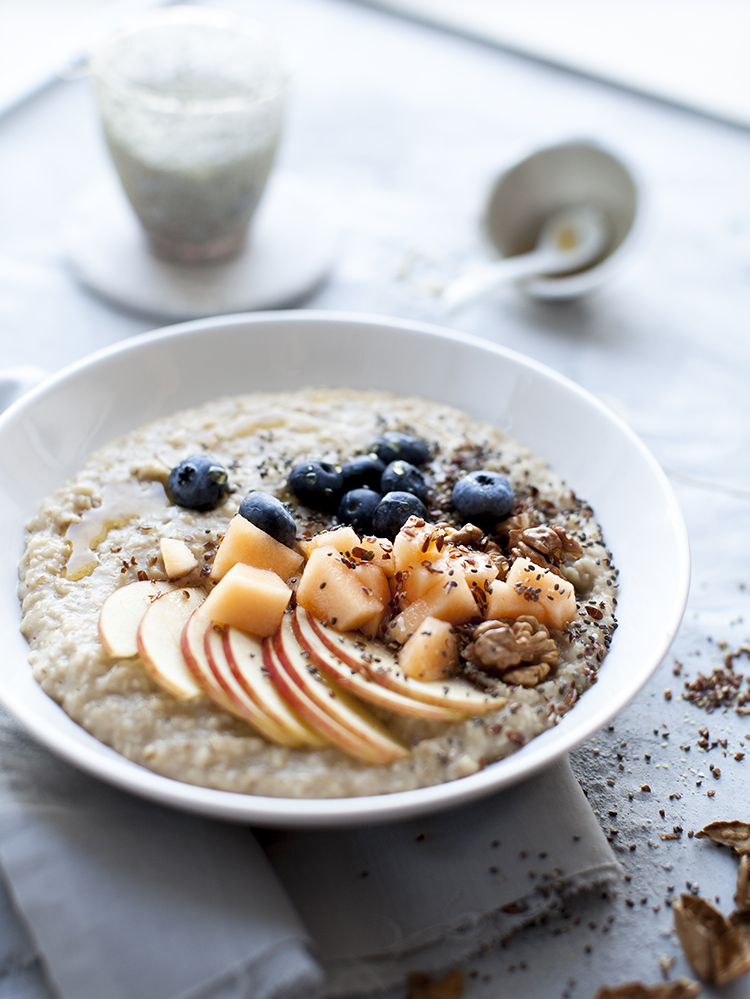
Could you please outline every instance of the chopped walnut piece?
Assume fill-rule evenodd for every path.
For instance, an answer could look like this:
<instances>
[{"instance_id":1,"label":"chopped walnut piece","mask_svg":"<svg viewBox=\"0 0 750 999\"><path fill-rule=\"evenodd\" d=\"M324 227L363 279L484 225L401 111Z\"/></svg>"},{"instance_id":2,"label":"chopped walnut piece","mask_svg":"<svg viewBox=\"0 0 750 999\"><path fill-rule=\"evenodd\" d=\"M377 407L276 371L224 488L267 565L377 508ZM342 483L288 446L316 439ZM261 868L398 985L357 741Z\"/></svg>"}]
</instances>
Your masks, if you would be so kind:
<instances>
[{"instance_id":1,"label":"chopped walnut piece","mask_svg":"<svg viewBox=\"0 0 750 999\"><path fill-rule=\"evenodd\" d=\"M499 620L483 622L474 630L471 643L464 650L463 655L470 662L490 675L499 676L506 682L531 687L543 681L559 660L559 651L547 628L531 615L522 615L515 622ZM516 669L521 663L528 664Z\"/></svg>"},{"instance_id":2,"label":"chopped walnut piece","mask_svg":"<svg viewBox=\"0 0 750 999\"><path fill-rule=\"evenodd\" d=\"M463 994L464 980L463 973L459 970L450 971L442 980L433 979L425 973L416 972L409 975L408 984L408 994L407 999L460 999Z\"/></svg>"},{"instance_id":3,"label":"chopped walnut piece","mask_svg":"<svg viewBox=\"0 0 750 999\"><path fill-rule=\"evenodd\" d=\"M478 526L468 523L458 529L454 528L446 522L441 521L434 525L431 540L435 542L438 551L442 551L448 543L469 552L473 550L481 552L489 558L497 570L497 578L504 580L509 568L509 562L497 543L493 541Z\"/></svg>"},{"instance_id":4,"label":"chopped walnut piece","mask_svg":"<svg viewBox=\"0 0 750 999\"><path fill-rule=\"evenodd\" d=\"M735 914L728 919L707 901L699 897L685 894L672 905L675 929L686 957L698 975L712 984L723 985L731 982L750 971L750 926L733 921Z\"/></svg>"},{"instance_id":5,"label":"chopped walnut piece","mask_svg":"<svg viewBox=\"0 0 750 999\"><path fill-rule=\"evenodd\" d=\"M732 821L716 821L708 824L701 830L695 834L697 839L708 838L717 844L730 847L739 855L750 855L750 824L737 820Z\"/></svg>"},{"instance_id":6,"label":"chopped walnut piece","mask_svg":"<svg viewBox=\"0 0 750 999\"><path fill-rule=\"evenodd\" d=\"M583 554L582 546L561 527L550 525L543 525L509 531L509 543L511 555L517 558L527 558L544 568L549 568L559 574L559 568L565 561L579 559Z\"/></svg>"},{"instance_id":7,"label":"chopped walnut piece","mask_svg":"<svg viewBox=\"0 0 750 999\"><path fill-rule=\"evenodd\" d=\"M545 680L549 673L551 668L547 663L540 663L529 666L518 667L503 673L502 678L505 683L527 687L533 687Z\"/></svg>"},{"instance_id":8,"label":"chopped walnut piece","mask_svg":"<svg viewBox=\"0 0 750 999\"><path fill-rule=\"evenodd\" d=\"M453 544L461 545L482 550L484 549L483 539L486 543L486 537L482 529L470 523L468 523L459 529L455 530L449 530L447 533L447 539Z\"/></svg>"},{"instance_id":9,"label":"chopped walnut piece","mask_svg":"<svg viewBox=\"0 0 750 999\"><path fill-rule=\"evenodd\" d=\"M633 981L614 987L605 986L599 989L594 999L694 999L700 994L700 985L682 976L671 982L648 985Z\"/></svg>"}]
</instances>

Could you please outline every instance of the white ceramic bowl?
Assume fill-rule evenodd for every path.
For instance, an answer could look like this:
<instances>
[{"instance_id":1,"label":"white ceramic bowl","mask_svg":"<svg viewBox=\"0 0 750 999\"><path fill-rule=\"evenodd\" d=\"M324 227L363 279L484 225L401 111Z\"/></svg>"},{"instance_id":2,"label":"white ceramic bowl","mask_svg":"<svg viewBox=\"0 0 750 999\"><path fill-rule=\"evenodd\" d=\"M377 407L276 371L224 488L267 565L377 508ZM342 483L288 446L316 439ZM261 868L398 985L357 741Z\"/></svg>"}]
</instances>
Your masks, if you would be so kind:
<instances>
[{"instance_id":1,"label":"white ceramic bowl","mask_svg":"<svg viewBox=\"0 0 750 999\"><path fill-rule=\"evenodd\" d=\"M44 382L10 407L0 419L0 533L2 557L0 701L41 743L76 766L123 789L169 805L227 820L276 827L340 825L383 821L426 813L475 799L521 781L586 740L630 702L662 660L679 626L689 586L689 550L684 522L670 486L655 460L630 430L596 398L554 372L518 354L462 334L407 321L331 313L293 312L199 320L129 340L97 353ZM259 797L202 788L165 778L131 763L82 730L36 685L27 662L27 646L19 631L16 567L23 548L24 525L44 497L78 469L94 448L144 422L224 394L300 387L308 385L386 389L450 403L497 425L543 456L595 509L620 572L619 626L597 682L555 728L543 734L512 756L468 777L435 787L372 797L314 800Z\"/></svg>"}]
</instances>

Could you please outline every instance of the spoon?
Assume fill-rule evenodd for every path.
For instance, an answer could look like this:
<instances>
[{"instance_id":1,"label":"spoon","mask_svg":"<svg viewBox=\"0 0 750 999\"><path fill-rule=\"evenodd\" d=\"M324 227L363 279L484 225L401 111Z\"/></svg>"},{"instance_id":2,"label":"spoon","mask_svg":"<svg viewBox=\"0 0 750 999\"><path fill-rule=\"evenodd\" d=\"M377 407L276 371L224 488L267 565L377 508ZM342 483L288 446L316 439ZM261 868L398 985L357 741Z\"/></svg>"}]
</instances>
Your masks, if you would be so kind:
<instances>
[{"instance_id":1,"label":"spoon","mask_svg":"<svg viewBox=\"0 0 750 999\"><path fill-rule=\"evenodd\" d=\"M545 222L534 251L509 257L469 271L449 284L443 291L442 300L447 310L452 311L489 296L503 284L531 277L555 275L578 270L593 262L604 250L610 235L610 226L605 214L589 205L555 211Z\"/></svg>"}]
</instances>

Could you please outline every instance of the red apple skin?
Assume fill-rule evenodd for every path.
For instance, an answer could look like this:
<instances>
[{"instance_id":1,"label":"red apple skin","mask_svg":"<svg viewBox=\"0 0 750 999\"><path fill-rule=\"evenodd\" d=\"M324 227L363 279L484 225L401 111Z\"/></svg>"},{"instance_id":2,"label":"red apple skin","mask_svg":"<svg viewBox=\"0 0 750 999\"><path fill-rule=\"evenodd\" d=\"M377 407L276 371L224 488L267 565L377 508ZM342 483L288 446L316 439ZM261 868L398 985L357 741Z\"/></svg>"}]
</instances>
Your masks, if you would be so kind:
<instances>
[{"instance_id":1,"label":"red apple skin","mask_svg":"<svg viewBox=\"0 0 750 999\"><path fill-rule=\"evenodd\" d=\"M215 679L205 651L205 636L208 629L212 627L212 620L200 614L200 607L193 614L186 624L181 636L181 644L182 652L188 667L199 685L210 699L221 709L234 716L245 720L244 715L238 714L233 704Z\"/></svg>"},{"instance_id":2,"label":"red apple skin","mask_svg":"<svg viewBox=\"0 0 750 999\"><path fill-rule=\"evenodd\" d=\"M239 686L233 680L229 665L224 654L222 628L212 623L211 627L206 631L204 640L205 652L215 680L233 705L235 715L243 719L264 737L273 744L295 748L300 747L301 742L277 724L251 699L247 697Z\"/></svg>"},{"instance_id":3,"label":"red apple skin","mask_svg":"<svg viewBox=\"0 0 750 999\"><path fill-rule=\"evenodd\" d=\"M499 709L507 703L507 699L482 694L465 681L459 680L425 682L408 678L399 668L395 657L383 643L370 643L360 636L351 637L335 632L310 616L309 620L312 627L327 646L349 665L358 670L364 670L372 680L404 695L431 704L435 704L459 713L463 717L485 714ZM373 652L362 652L372 646Z\"/></svg>"},{"instance_id":4,"label":"red apple skin","mask_svg":"<svg viewBox=\"0 0 750 999\"><path fill-rule=\"evenodd\" d=\"M415 700L374 681L361 669L357 669L343 660L321 640L310 623L308 612L298 606L292 617L294 632L299 643L319 670L355 696L398 714L440 722L454 721L464 716L460 712L456 712L435 704Z\"/></svg>"},{"instance_id":5,"label":"red apple skin","mask_svg":"<svg viewBox=\"0 0 750 999\"><path fill-rule=\"evenodd\" d=\"M330 744L317 733L304 724L294 713L285 700L281 698L276 688L267 676L263 662L263 653L262 642L232 627L225 627L223 635L223 646L226 659L233 676L247 696L278 725L299 741L300 745L320 748ZM251 642L257 646L258 667L248 668L251 664L242 664L240 660L242 650L237 648L240 641Z\"/></svg>"},{"instance_id":6,"label":"red apple skin","mask_svg":"<svg viewBox=\"0 0 750 999\"><path fill-rule=\"evenodd\" d=\"M273 637L264 641L264 664L272 681L282 696L303 720L345 753L367 763L383 765L408 755L407 750L389 737L382 738L374 727L365 736L356 733L331 714L329 703L334 706L340 695L322 679L313 679L306 664L302 672L291 663L282 640L282 628ZM308 692L311 683L324 684L330 693L320 696L326 706L317 703ZM296 643L289 623L289 632Z\"/></svg>"}]
</instances>

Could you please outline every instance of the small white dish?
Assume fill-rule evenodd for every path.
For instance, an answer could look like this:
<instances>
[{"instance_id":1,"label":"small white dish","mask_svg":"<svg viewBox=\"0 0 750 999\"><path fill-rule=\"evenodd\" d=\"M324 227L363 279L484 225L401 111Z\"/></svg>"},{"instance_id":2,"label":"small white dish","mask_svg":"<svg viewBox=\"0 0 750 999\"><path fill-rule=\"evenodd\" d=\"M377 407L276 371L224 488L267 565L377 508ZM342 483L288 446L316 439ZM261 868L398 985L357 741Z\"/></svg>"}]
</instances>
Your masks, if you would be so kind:
<instances>
[{"instance_id":1,"label":"small white dish","mask_svg":"<svg viewBox=\"0 0 750 999\"><path fill-rule=\"evenodd\" d=\"M530 296L542 299L568 299L588 293L615 273L635 246L642 213L643 191L635 171L622 157L593 140L569 140L539 148L515 158L494 182L488 197L482 223L485 236L492 249L502 260L532 251L547 220L558 211L587 206L599 212L609 221L610 239L594 262L573 273L533 278L524 281L520 287Z\"/></svg>"},{"instance_id":2,"label":"small white dish","mask_svg":"<svg viewBox=\"0 0 750 999\"><path fill-rule=\"evenodd\" d=\"M241 253L227 260L189 264L172 263L159 259L150 251L142 228L120 188L113 182L102 186L74 208L66 228L67 255L75 276L93 291L120 307L163 320L174 321L232 313L279 308L298 304L323 282L334 264L339 233L316 205L312 192L286 175L273 176L250 229L247 245Z\"/></svg>"},{"instance_id":3,"label":"small white dish","mask_svg":"<svg viewBox=\"0 0 750 999\"><path fill-rule=\"evenodd\" d=\"M521 781L570 751L610 721L646 683L668 650L681 621L689 585L689 550L684 520L664 472L631 430L595 397L553 371L517 353L470 336L414 322L335 313L295 312L216 318L192 322L125 341L82 360L33 389L0 416L0 635L4 652L0 665L0 702L37 740L71 763L109 783L158 802L226 820L275 827L337 826L388 821L424 814L480 798ZM131 763L81 729L36 684L27 661L28 648L18 629L17 566L23 550L24 527L43 499L79 468L94 449L144 422L222 395L249 391L289 389L312 385L380 389L442 401L494 423L545 458L578 494L592 503L620 573L619 626L598 680L556 727L542 734L512 756L466 778L433 787L370 797L319 800L260 797L207 789L165 778Z\"/></svg>"}]
</instances>

